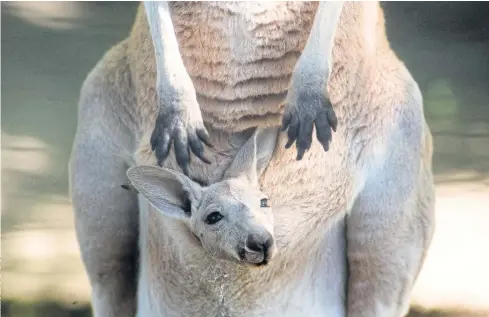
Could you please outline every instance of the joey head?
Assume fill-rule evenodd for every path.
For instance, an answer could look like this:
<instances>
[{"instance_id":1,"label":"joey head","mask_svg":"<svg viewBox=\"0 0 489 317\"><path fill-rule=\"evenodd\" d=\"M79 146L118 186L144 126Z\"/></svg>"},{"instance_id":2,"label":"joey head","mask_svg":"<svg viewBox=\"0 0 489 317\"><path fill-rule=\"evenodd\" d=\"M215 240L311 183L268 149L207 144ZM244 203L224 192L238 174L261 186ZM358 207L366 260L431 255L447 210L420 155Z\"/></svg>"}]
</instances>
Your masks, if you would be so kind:
<instances>
[{"instance_id":1,"label":"joey head","mask_svg":"<svg viewBox=\"0 0 489 317\"><path fill-rule=\"evenodd\" d=\"M224 259L257 266L265 265L270 261L276 252L276 248L273 233L273 216L269 199L259 188L258 179L268 163L274 149L278 133L277 129L266 129L266 132L258 131L242 147L226 172L222 181L203 187L180 172L155 166L138 166L128 169L127 174L133 186L163 215L175 218L183 222L189 230L189 235L194 236L200 243L205 251L214 258Z\"/></svg>"}]
</instances>

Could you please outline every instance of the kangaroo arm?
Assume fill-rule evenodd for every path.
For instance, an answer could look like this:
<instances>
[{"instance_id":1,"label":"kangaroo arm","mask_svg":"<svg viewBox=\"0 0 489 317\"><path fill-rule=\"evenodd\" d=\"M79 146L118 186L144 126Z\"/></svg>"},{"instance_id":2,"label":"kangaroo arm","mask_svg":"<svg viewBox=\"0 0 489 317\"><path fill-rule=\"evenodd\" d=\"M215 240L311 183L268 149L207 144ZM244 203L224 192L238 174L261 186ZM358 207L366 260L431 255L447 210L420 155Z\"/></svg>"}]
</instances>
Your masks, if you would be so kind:
<instances>
[{"instance_id":1,"label":"kangaroo arm","mask_svg":"<svg viewBox=\"0 0 489 317\"><path fill-rule=\"evenodd\" d=\"M169 99L181 96L190 95L195 95L195 89L183 63L173 25L169 6L167 1L145 1L144 3L155 54L156 64L157 88L159 93L167 94L171 94ZM178 106L178 104L164 105L167 106Z\"/></svg>"},{"instance_id":2,"label":"kangaroo arm","mask_svg":"<svg viewBox=\"0 0 489 317\"><path fill-rule=\"evenodd\" d=\"M334 43L334 38L340 18L344 3L343 1L322 1L319 5L308 40L292 74L291 86L288 92L286 101L287 105L282 122L282 130L288 129L288 141L285 148L289 148L295 141L298 152L297 159L301 160L304 154L311 147L313 125L315 125L317 137L326 152L329 148L329 143L331 139L331 129L336 132L337 119L329 99L326 88L330 76L332 61L332 54Z\"/></svg>"},{"instance_id":3,"label":"kangaroo arm","mask_svg":"<svg viewBox=\"0 0 489 317\"><path fill-rule=\"evenodd\" d=\"M203 143L211 147L208 134L203 122L200 107L197 101L195 88L183 62L171 17L169 5L167 1L145 1L144 4L154 49L156 64L156 85L159 107L159 111L151 138L151 147L155 153L160 167L169 154L171 145L173 143L177 162L182 169L185 175L189 175L190 152L194 153L199 159L206 163L210 163L204 154Z\"/></svg>"},{"instance_id":4,"label":"kangaroo arm","mask_svg":"<svg viewBox=\"0 0 489 317\"><path fill-rule=\"evenodd\" d=\"M324 90L328 82L331 70L332 60L332 52L334 44L334 38L343 7L345 1L321 1L318 8L311 31L303 51L297 63L293 76L293 80L298 82L296 84L301 86L311 84L317 89Z\"/></svg>"}]
</instances>

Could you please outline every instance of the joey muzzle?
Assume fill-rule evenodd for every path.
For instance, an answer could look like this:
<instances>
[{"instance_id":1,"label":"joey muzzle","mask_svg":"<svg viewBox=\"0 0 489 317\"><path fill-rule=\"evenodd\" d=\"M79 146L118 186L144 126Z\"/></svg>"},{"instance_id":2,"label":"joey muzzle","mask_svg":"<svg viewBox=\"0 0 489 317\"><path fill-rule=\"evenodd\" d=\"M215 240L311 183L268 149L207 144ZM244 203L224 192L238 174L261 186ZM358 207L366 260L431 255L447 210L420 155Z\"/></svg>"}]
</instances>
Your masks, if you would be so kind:
<instances>
[{"instance_id":1,"label":"joey muzzle","mask_svg":"<svg viewBox=\"0 0 489 317\"><path fill-rule=\"evenodd\" d=\"M273 236L268 232L260 234L249 234L246 240L244 249L240 250L240 257L243 261L260 266L268 264L268 261L273 257L274 251L275 242Z\"/></svg>"}]
</instances>

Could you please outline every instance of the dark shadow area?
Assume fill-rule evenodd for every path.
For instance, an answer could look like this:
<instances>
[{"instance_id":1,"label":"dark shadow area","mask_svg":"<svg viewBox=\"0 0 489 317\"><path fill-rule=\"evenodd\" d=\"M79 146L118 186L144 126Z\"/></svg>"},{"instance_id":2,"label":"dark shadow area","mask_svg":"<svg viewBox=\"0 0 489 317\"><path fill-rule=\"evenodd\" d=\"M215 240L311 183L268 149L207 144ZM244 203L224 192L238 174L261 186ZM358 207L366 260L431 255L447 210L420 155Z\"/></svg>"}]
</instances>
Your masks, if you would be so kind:
<instances>
[{"instance_id":1,"label":"dark shadow area","mask_svg":"<svg viewBox=\"0 0 489 317\"><path fill-rule=\"evenodd\" d=\"M434 156L433 163L435 176L439 176L458 171L475 171L474 176L468 179L459 179L466 181L480 181L489 177L489 101L489 23L487 18L489 14L489 3L485 2L382 2L385 13L388 37L392 47L404 62L421 88L425 104L425 114L434 136ZM448 178L437 177L438 183Z\"/></svg>"},{"instance_id":2,"label":"dark shadow area","mask_svg":"<svg viewBox=\"0 0 489 317\"><path fill-rule=\"evenodd\" d=\"M453 310L426 310L421 308L413 307L409 313L406 317L488 317L489 312L477 312L466 310L461 309Z\"/></svg>"},{"instance_id":3,"label":"dark shadow area","mask_svg":"<svg viewBox=\"0 0 489 317\"><path fill-rule=\"evenodd\" d=\"M2 302L2 316L7 317L87 317L91 317L91 309L89 305L80 305L77 303L73 303L69 306L64 306L54 302L30 303L23 303L8 301ZM414 306L406 317L487 317L489 312L476 312L465 310L425 310Z\"/></svg>"},{"instance_id":4,"label":"dark shadow area","mask_svg":"<svg viewBox=\"0 0 489 317\"><path fill-rule=\"evenodd\" d=\"M2 316L9 317L92 317L90 306L86 304L80 305L76 302L69 306L65 306L55 302L46 301L31 303L26 303L15 301L2 301Z\"/></svg>"}]
</instances>

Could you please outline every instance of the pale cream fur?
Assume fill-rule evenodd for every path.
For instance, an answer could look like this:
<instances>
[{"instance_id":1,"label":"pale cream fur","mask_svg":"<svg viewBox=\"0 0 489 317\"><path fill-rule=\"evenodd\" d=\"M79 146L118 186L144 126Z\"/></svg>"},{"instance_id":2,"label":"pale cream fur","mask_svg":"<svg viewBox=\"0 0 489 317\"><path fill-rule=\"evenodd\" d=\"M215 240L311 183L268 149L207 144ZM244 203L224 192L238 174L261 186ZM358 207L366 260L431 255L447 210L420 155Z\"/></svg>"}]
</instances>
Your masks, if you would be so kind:
<instances>
[{"instance_id":1,"label":"pale cream fur","mask_svg":"<svg viewBox=\"0 0 489 317\"><path fill-rule=\"evenodd\" d=\"M144 205L140 208L140 270L138 292L138 316L347 316L398 317L405 314L409 305L409 295L423 261L433 233L434 190L431 171L431 134L423 116L422 97L415 81L390 48L386 38L382 11L377 2L346 2L336 32L331 75L327 89L340 124L327 153L316 140L300 162L294 150L284 150L285 136L281 135L272 160L260 179L262 191L267 193L273 205L277 254L268 266L258 270L210 258L200 248L190 246L188 233L178 224L165 220L158 213ZM132 220L138 209L131 209L137 200L127 192L118 192L116 187L124 182L126 167L136 164L156 164L149 146L149 137L156 117L155 66L153 49L144 12L141 6L130 37L110 50L88 77L82 90L78 129L71 161L72 194L76 212L77 232L85 264L94 289L95 316L131 316L135 310L131 290L121 295L121 285L132 284L117 280L113 268L122 268L114 258L130 257L137 227ZM216 148L207 151L212 163L208 166L194 158L190 167L191 176L212 183L221 179L237 151L251 134L245 128L279 124L283 110L282 104L293 68L305 44L318 3L299 2L254 4L249 2L231 3L186 2L172 6L172 16L184 64L194 83L202 113ZM172 153L164 167L178 169Z\"/></svg>"}]
</instances>

